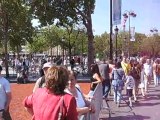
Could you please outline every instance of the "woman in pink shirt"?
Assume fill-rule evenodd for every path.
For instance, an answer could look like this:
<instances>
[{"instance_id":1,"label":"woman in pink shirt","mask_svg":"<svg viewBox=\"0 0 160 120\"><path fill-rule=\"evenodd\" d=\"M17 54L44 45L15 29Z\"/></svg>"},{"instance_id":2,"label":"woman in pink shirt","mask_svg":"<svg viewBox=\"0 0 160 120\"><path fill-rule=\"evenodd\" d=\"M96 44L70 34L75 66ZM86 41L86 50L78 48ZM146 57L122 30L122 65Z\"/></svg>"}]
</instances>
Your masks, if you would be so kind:
<instances>
[{"instance_id":1,"label":"woman in pink shirt","mask_svg":"<svg viewBox=\"0 0 160 120\"><path fill-rule=\"evenodd\" d=\"M47 72L46 79L46 87L44 88L38 88L33 94L29 96L24 99L23 103L28 112L33 116L32 119L35 120L78 120L77 118L78 114L76 108L76 101L74 97L64 92L65 87L66 88L68 81L68 77L69 79L68 73L66 69L62 67L52 66L54 67L49 68Z\"/></svg>"}]
</instances>

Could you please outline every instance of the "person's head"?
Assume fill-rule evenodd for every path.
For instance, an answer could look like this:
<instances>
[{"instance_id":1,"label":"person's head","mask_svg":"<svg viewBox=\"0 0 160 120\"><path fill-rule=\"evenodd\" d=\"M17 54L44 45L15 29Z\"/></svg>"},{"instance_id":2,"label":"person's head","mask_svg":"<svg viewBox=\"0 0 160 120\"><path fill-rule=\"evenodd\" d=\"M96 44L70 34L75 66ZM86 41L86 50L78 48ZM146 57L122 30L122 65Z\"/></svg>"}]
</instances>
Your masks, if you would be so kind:
<instances>
[{"instance_id":1,"label":"person's head","mask_svg":"<svg viewBox=\"0 0 160 120\"><path fill-rule=\"evenodd\" d=\"M147 64L151 64L151 60L149 59L147 59L146 62Z\"/></svg>"},{"instance_id":2,"label":"person's head","mask_svg":"<svg viewBox=\"0 0 160 120\"><path fill-rule=\"evenodd\" d=\"M99 68L97 64L91 64L91 73L94 74L96 73L100 75Z\"/></svg>"},{"instance_id":3,"label":"person's head","mask_svg":"<svg viewBox=\"0 0 160 120\"><path fill-rule=\"evenodd\" d=\"M115 64L115 68L119 69L120 67L121 69L121 62L116 62Z\"/></svg>"},{"instance_id":4,"label":"person's head","mask_svg":"<svg viewBox=\"0 0 160 120\"><path fill-rule=\"evenodd\" d=\"M109 64L113 64L113 60L109 60Z\"/></svg>"},{"instance_id":5,"label":"person's head","mask_svg":"<svg viewBox=\"0 0 160 120\"><path fill-rule=\"evenodd\" d=\"M75 88L75 86L77 82L77 73L76 73L73 71L69 71L69 75L68 86L69 89Z\"/></svg>"},{"instance_id":6,"label":"person's head","mask_svg":"<svg viewBox=\"0 0 160 120\"><path fill-rule=\"evenodd\" d=\"M44 64L42 68L44 73L45 76L47 72L50 67L52 67L52 64L49 62L48 62Z\"/></svg>"},{"instance_id":7,"label":"person's head","mask_svg":"<svg viewBox=\"0 0 160 120\"><path fill-rule=\"evenodd\" d=\"M49 68L45 77L46 81L46 88L51 92L57 95L59 95L64 94L64 90L66 87L68 83L69 77L69 75L67 69L63 68L65 67L57 66L51 66L53 67Z\"/></svg>"},{"instance_id":8,"label":"person's head","mask_svg":"<svg viewBox=\"0 0 160 120\"><path fill-rule=\"evenodd\" d=\"M127 57L125 56L124 55L122 61L125 62L127 62Z\"/></svg>"},{"instance_id":9,"label":"person's head","mask_svg":"<svg viewBox=\"0 0 160 120\"><path fill-rule=\"evenodd\" d=\"M101 59L102 63L107 63L106 58L103 58Z\"/></svg>"}]
</instances>

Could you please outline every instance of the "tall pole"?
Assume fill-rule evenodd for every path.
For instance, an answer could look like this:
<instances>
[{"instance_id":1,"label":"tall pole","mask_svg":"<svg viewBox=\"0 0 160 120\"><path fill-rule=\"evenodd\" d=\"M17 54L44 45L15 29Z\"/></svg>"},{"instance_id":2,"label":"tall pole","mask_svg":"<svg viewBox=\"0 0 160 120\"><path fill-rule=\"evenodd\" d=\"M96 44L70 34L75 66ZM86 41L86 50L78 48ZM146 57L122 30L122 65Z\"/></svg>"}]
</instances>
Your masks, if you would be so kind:
<instances>
[{"instance_id":1,"label":"tall pole","mask_svg":"<svg viewBox=\"0 0 160 120\"><path fill-rule=\"evenodd\" d=\"M116 59L115 60L117 61L118 54L117 45L117 40L118 30L119 30L117 26L116 27L114 30L115 30L116 43L116 52L115 50Z\"/></svg>"},{"instance_id":2,"label":"tall pole","mask_svg":"<svg viewBox=\"0 0 160 120\"><path fill-rule=\"evenodd\" d=\"M131 39L130 32L130 12L128 13L129 15L128 14L129 26L129 33L128 46L128 56L130 59L130 37Z\"/></svg>"},{"instance_id":3,"label":"tall pole","mask_svg":"<svg viewBox=\"0 0 160 120\"><path fill-rule=\"evenodd\" d=\"M110 60L113 60L113 55L112 52L113 54L113 50L112 37L112 0L110 0Z\"/></svg>"}]
</instances>

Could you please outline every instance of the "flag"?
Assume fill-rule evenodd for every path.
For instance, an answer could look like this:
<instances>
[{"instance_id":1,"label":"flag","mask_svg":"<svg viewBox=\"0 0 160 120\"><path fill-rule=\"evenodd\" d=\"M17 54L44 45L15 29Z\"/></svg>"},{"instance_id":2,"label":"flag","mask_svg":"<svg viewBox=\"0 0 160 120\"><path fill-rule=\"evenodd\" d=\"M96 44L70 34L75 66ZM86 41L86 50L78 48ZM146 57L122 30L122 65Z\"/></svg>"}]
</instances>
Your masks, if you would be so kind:
<instances>
[{"instance_id":1,"label":"flag","mask_svg":"<svg viewBox=\"0 0 160 120\"><path fill-rule=\"evenodd\" d=\"M112 0L113 5L112 10L113 13L112 14L113 25L116 25L121 24L121 0Z\"/></svg>"},{"instance_id":2,"label":"flag","mask_svg":"<svg viewBox=\"0 0 160 120\"><path fill-rule=\"evenodd\" d=\"M135 27L131 27L130 30L130 41L135 41Z\"/></svg>"}]
</instances>

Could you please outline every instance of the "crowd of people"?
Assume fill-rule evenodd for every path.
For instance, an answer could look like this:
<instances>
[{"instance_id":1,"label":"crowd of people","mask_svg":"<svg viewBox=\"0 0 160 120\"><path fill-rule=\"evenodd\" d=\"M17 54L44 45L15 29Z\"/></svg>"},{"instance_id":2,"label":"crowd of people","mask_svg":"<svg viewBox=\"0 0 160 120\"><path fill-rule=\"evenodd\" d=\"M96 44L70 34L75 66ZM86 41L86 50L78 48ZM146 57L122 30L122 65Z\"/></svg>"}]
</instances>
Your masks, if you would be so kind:
<instances>
[{"instance_id":1,"label":"crowd of people","mask_svg":"<svg viewBox=\"0 0 160 120\"><path fill-rule=\"evenodd\" d=\"M137 96L141 94L143 95L141 96L145 98L147 94L149 91L149 87L151 84L152 82L154 85L155 87L159 85L160 81L160 59L158 58L152 59L145 57L143 57L139 59L135 58L130 59L124 56L123 56L122 60L120 59L115 62L103 60L99 63L96 65L99 65L99 69L96 70L96 73L98 76L98 78L94 79L93 78L95 74L95 71L92 71L92 68L91 71L93 75L92 79L91 77L92 84L90 85L94 84L94 85L101 82L103 87L103 98L107 100L108 99L108 95L110 91L113 91L113 100L117 105L120 108L121 100L125 94L122 93L126 93L126 94L128 98L128 105L131 107L133 107L133 101L138 103ZM91 91L93 91L93 89L91 86Z\"/></svg>"},{"instance_id":2,"label":"crowd of people","mask_svg":"<svg viewBox=\"0 0 160 120\"><path fill-rule=\"evenodd\" d=\"M80 87L77 83L77 75L75 71L66 69L66 66L61 66L53 64L50 62L44 61L42 67L42 73L39 79L37 80L33 89L33 93L29 96L24 99L23 104L27 111L31 114L33 119L37 120L50 120L48 119L61 120L65 119L68 120L74 120L81 119L82 115L89 113L93 113L96 112L96 108L95 108L93 103L91 103L90 99L93 99L93 95L94 91L99 83L102 83L102 90L103 98L98 98L108 100L108 96L113 90L113 100L118 107L122 106L121 105L122 96L124 96L123 91L125 91L128 98L128 103L130 107L133 107L133 99L135 103L138 101L137 96L140 90L142 97L146 98L145 97L149 91L149 87L153 78L154 87L158 86L160 81L160 58L152 59L147 58L135 59L129 59L124 56L122 60L117 60L116 62L110 61L105 60L107 59L102 59L101 62L92 64L91 69L90 77L91 83L89 94L86 95L82 92ZM6 120L10 120L11 118L9 112L9 106L11 99L11 93L9 81L0 75L0 118ZM0 65L0 74L3 68Z\"/></svg>"}]
</instances>

